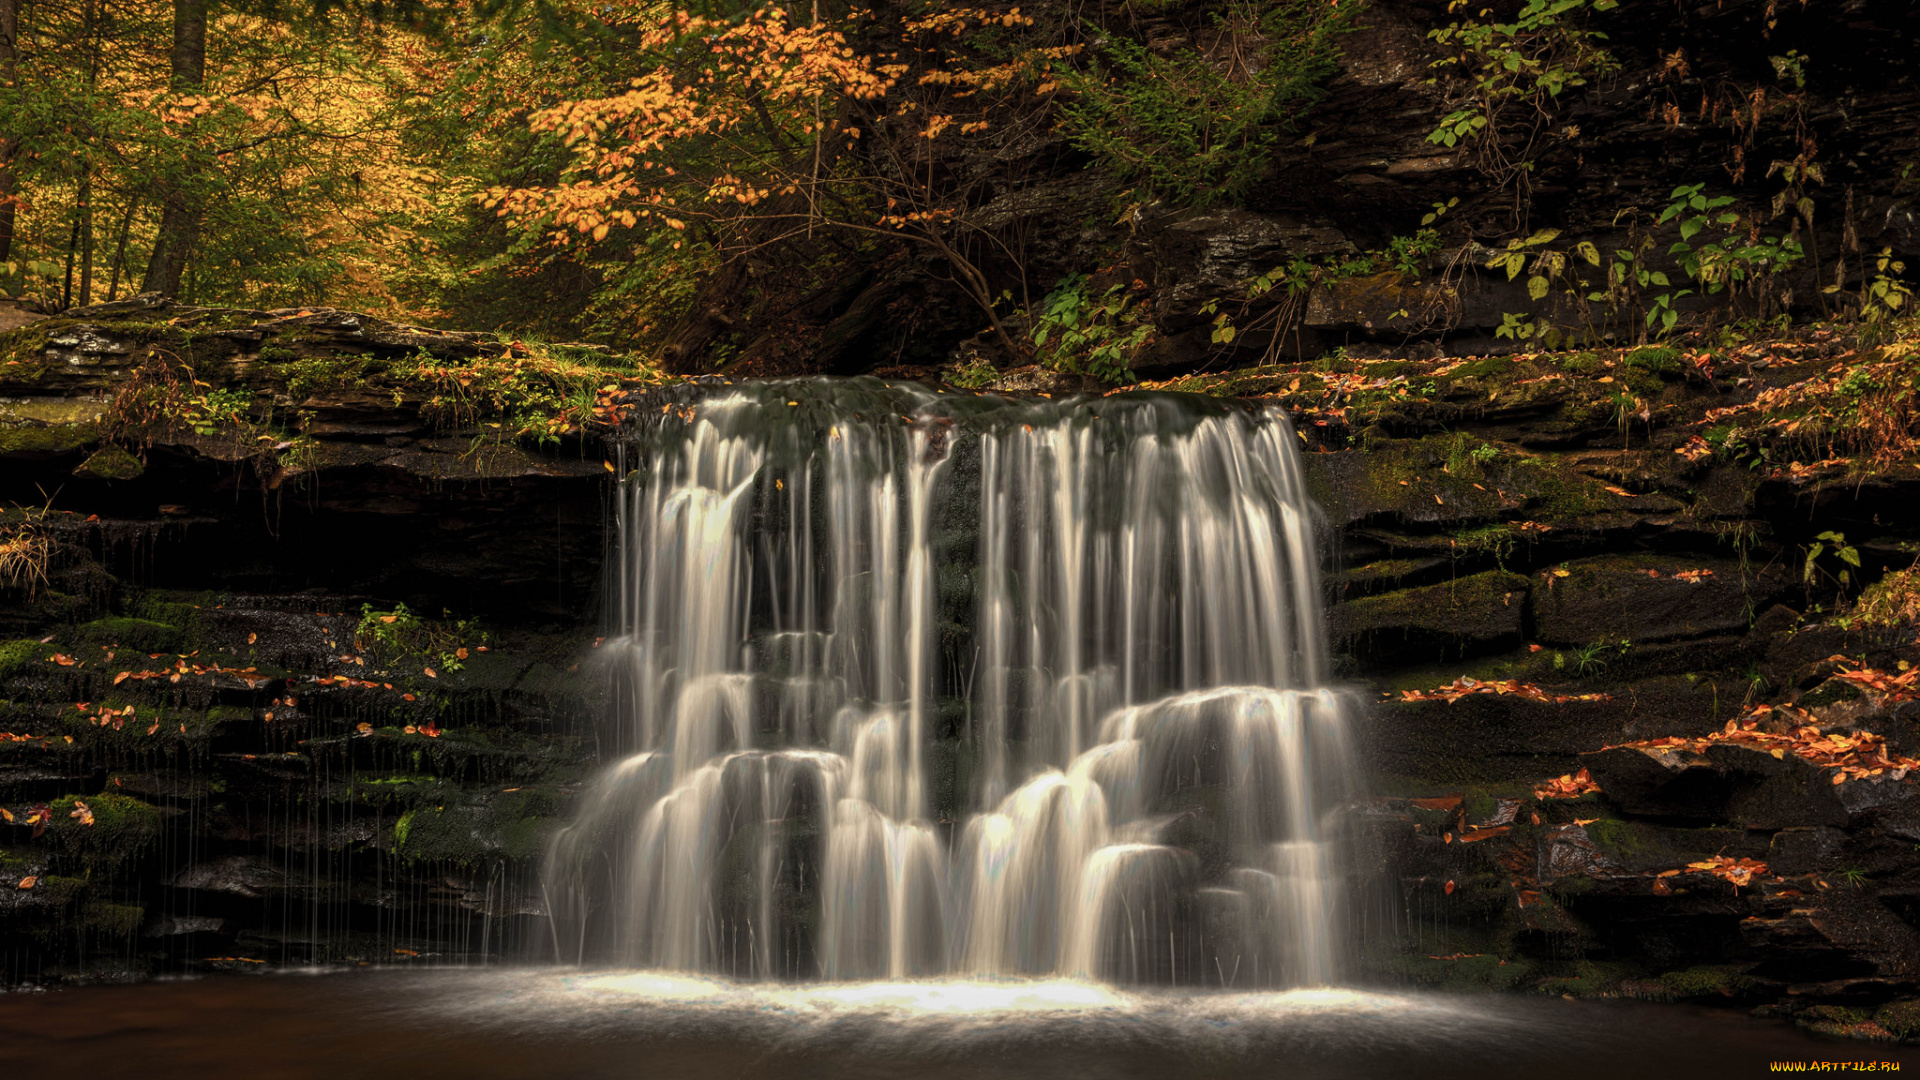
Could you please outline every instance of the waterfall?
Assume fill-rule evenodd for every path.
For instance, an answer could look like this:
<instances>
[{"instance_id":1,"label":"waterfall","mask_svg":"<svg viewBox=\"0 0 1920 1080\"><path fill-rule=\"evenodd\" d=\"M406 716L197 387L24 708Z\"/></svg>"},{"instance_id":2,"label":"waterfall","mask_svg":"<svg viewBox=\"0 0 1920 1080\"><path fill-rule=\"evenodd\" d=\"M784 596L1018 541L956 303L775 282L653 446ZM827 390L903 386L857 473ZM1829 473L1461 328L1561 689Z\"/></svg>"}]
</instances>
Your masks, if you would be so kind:
<instances>
[{"instance_id":1,"label":"waterfall","mask_svg":"<svg viewBox=\"0 0 1920 1080\"><path fill-rule=\"evenodd\" d=\"M599 650L619 692L611 742L623 756L582 793L579 815L551 844L544 881L562 959L759 977L850 979L1026 975L1245 986L1324 985L1341 975L1343 869L1331 819L1353 792L1341 698L1328 688L1313 520L1288 422L1281 413L1170 393L1020 400L852 379L679 387L644 411L623 451L612 584L615 633Z\"/></svg>"}]
</instances>

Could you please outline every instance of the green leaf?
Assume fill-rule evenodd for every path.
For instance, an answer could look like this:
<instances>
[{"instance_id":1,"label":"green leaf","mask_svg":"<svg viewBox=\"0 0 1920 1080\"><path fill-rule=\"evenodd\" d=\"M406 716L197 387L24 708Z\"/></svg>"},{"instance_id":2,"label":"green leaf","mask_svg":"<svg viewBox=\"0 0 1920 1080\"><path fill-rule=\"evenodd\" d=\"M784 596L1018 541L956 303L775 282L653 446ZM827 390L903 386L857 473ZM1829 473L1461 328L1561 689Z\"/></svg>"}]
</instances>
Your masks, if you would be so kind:
<instances>
[{"instance_id":1,"label":"green leaf","mask_svg":"<svg viewBox=\"0 0 1920 1080\"><path fill-rule=\"evenodd\" d=\"M1529 279L1528 288L1530 299L1537 301L1544 299L1549 291L1550 282L1546 276L1534 275Z\"/></svg>"},{"instance_id":2,"label":"green leaf","mask_svg":"<svg viewBox=\"0 0 1920 1080\"><path fill-rule=\"evenodd\" d=\"M1526 246L1531 247L1549 243L1562 234L1560 229L1551 228L1539 230L1524 242Z\"/></svg>"}]
</instances>

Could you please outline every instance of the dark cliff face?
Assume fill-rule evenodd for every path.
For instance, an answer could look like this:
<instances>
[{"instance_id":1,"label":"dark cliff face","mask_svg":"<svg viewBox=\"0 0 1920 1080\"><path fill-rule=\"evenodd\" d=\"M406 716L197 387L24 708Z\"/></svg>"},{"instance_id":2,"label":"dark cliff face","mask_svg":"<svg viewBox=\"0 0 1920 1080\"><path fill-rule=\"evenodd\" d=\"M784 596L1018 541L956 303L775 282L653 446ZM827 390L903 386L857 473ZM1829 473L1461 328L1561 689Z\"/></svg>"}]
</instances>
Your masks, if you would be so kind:
<instances>
[{"instance_id":1,"label":"dark cliff face","mask_svg":"<svg viewBox=\"0 0 1920 1080\"><path fill-rule=\"evenodd\" d=\"M1771 283L1776 302L1804 317L1828 310L1827 285L1857 288L1881 249L1920 266L1916 165L1920 160L1920 72L1914 60L1920 14L1899 0L1640 2L1577 17L1599 34L1613 66L1587 70L1584 84L1509 107L1492 135L1448 147L1429 140L1443 116L1474 107L1471 80L1429 32L1475 14L1436 0L1376 0L1358 13L1322 100L1290 121L1265 168L1237 205L1195 209L1153 202L1057 137L1033 146L981 145L975 167L990 165L1015 179L976 212L981 223L1015 237L1020 260L989 264L997 285L1037 296L1069 274L1092 273L1097 283L1141 283L1158 335L1138 364L1148 374L1240 366L1264 356L1310 357L1343 344L1465 355L1515 351L1515 342L1494 336L1506 316L1567 315L1568 299L1530 296L1526 283L1484 265L1511 240L1553 228L1559 251L1590 243L1611 257L1669 205L1675 188L1701 184L1774 232L1798 236L1807 256ZM888 287L915 294L913 338L903 348L887 324L871 324L869 354L928 364L978 330L978 316L939 282L940 267L906 259L887 264ZM1406 260L1375 259L1375 268L1297 310L1285 310L1285 291L1238 308L1249 279L1300 260L1341 262L1416 236L1436 207L1452 204L1435 222L1437 246ZM1207 5L1186 5L1138 19L1129 32L1163 57L1215 42L1220 32ZM1228 345L1211 340L1217 300L1248 330ZM1008 363L984 336L960 348ZM1600 330L1632 336L1633 319L1600 324ZM1520 4L1483 5L1496 23ZM1704 306L1693 296L1679 305L1689 317ZM1658 258L1674 237L1661 234Z\"/></svg>"}]
</instances>

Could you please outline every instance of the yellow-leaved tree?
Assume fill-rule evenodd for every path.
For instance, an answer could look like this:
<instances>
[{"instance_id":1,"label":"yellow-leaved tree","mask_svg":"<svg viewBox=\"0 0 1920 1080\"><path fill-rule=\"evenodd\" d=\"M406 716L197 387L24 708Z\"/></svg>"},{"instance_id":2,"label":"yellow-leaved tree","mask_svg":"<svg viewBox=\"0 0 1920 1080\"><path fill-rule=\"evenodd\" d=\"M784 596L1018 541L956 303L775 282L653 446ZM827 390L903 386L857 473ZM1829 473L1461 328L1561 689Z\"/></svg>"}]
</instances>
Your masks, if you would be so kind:
<instances>
[{"instance_id":1,"label":"yellow-leaved tree","mask_svg":"<svg viewBox=\"0 0 1920 1080\"><path fill-rule=\"evenodd\" d=\"M996 280L1019 286L1020 255L985 211L990 195L1004 195L1008 177L957 167L959 144L966 140L1015 140L1046 125L1055 65L1080 46L1046 42L1021 10L951 9L886 25L866 9L825 16L817 6L803 18L771 4L731 21L672 6L628 1L595 9L639 51L642 71L600 95L559 101L530 115L532 129L560 137L569 155L554 183L493 187L483 197L498 213L554 245L596 244L623 230L671 230L711 250L713 271L702 284L688 316L665 340L661 357L672 371L699 371L706 348L729 324L728 301L744 287L756 253L798 240L855 243L902 241L922 247L982 309L1010 351L1018 351L993 310Z\"/></svg>"}]
</instances>

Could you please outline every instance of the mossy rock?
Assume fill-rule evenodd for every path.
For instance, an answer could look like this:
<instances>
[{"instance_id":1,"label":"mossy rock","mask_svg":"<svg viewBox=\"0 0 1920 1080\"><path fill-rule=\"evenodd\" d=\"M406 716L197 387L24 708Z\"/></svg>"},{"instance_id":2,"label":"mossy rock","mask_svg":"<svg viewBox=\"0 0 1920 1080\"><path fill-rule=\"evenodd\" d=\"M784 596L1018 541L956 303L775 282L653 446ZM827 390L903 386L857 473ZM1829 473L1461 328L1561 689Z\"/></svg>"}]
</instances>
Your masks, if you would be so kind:
<instances>
[{"instance_id":1,"label":"mossy rock","mask_svg":"<svg viewBox=\"0 0 1920 1080\"><path fill-rule=\"evenodd\" d=\"M1527 984L1538 976L1538 967L1531 961L1520 959L1509 960L1490 952L1477 955L1461 955L1450 959L1443 955L1402 957L1391 966L1408 981L1433 988L1452 991L1490 990L1511 990Z\"/></svg>"},{"instance_id":2,"label":"mossy rock","mask_svg":"<svg viewBox=\"0 0 1920 1080\"><path fill-rule=\"evenodd\" d=\"M187 635L175 625L141 618L109 617L84 624L75 631L78 640L88 644L137 650L146 653L178 653L187 647Z\"/></svg>"},{"instance_id":3,"label":"mossy rock","mask_svg":"<svg viewBox=\"0 0 1920 1080\"><path fill-rule=\"evenodd\" d=\"M89 479L124 480L136 478L144 472L145 466L139 459L118 445L109 444L89 456L73 473L76 477Z\"/></svg>"},{"instance_id":4,"label":"mossy rock","mask_svg":"<svg viewBox=\"0 0 1920 1080\"><path fill-rule=\"evenodd\" d=\"M1753 611L1775 584L1771 579L1749 578L1744 584L1740 567L1731 561L1646 554L1619 554L1574 561L1552 570L1550 587L1535 590L1531 603L1541 642L1574 648L1594 643L1651 642L1745 633L1751 625ZM1682 579L1677 574L1706 571L1695 580Z\"/></svg>"},{"instance_id":5,"label":"mossy rock","mask_svg":"<svg viewBox=\"0 0 1920 1080\"><path fill-rule=\"evenodd\" d=\"M99 935L116 938L128 938L137 934L145 920L145 909L139 906L100 900L95 900L85 904L80 913L80 923L86 930Z\"/></svg>"},{"instance_id":6,"label":"mossy rock","mask_svg":"<svg viewBox=\"0 0 1920 1080\"><path fill-rule=\"evenodd\" d=\"M518 791L490 793L464 805L442 804L408 811L396 821L392 835L395 853L408 860L470 865L495 858L526 860L540 855L553 831L562 825L554 800L536 788Z\"/></svg>"},{"instance_id":7,"label":"mossy rock","mask_svg":"<svg viewBox=\"0 0 1920 1080\"><path fill-rule=\"evenodd\" d=\"M1902 1037L1878 1024L1875 1012L1867 1008L1828 1004L1812 1006L1796 1016L1796 1022L1808 1031L1825 1036L1866 1041L1896 1041Z\"/></svg>"},{"instance_id":8,"label":"mossy rock","mask_svg":"<svg viewBox=\"0 0 1920 1080\"><path fill-rule=\"evenodd\" d=\"M47 834L57 846L80 853L90 861L125 861L136 856L159 836L162 822L161 810L133 797L104 792L93 796L64 796L51 802L52 820ZM72 816L82 802L92 814L94 824L87 826Z\"/></svg>"},{"instance_id":9,"label":"mossy rock","mask_svg":"<svg viewBox=\"0 0 1920 1080\"><path fill-rule=\"evenodd\" d=\"M1662 973L1658 978L1661 987L1673 997L1679 999L1702 998L1737 998L1746 996L1757 990L1758 984L1741 972L1738 967L1709 965Z\"/></svg>"},{"instance_id":10,"label":"mossy rock","mask_svg":"<svg viewBox=\"0 0 1920 1080\"><path fill-rule=\"evenodd\" d=\"M1890 1003L1880 1007L1872 1017L1874 1023L1896 1037L1907 1040L1920 1040L1920 998Z\"/></svg>"},{"instance_id":11,"label":"mossy rock","mask_svg":"<svg viewBox=\"0 0 1920 1080\"><path fill-rule=\"evenodd\" d=\"M0 682L30 672L35 664L46 660L51 651L51 647L30 639L17 639L0 642Z\"/></svg>"},{"instance_id":12,"label":"mossy rock","mask_svg":"<svg viewBox=\"0 0 1920 1080\"><path fill-rule=\"evenodd\" d=\"M64 424L60 425L28 425L0 427L0 458L42 459L62 455L94 442L98 435L96 428L90 424Z\"/></svg>"},{"instance_id":13,"label":"mossy rock","mask_svg":"<svg viewBox=\"0 0 1920 1080\"><path fill-rule=\"evenodd\" d=\"M1329 614L1335 647L1364 649L1367 653L1432 656L1436 649L1458 655L1494 643L1519 641L1530 583L1524 576L1489 570L1450 582L1370 596L1336 605Z\"/></svg>"}]
</instances>

